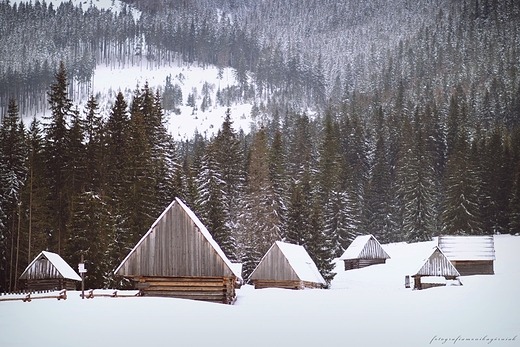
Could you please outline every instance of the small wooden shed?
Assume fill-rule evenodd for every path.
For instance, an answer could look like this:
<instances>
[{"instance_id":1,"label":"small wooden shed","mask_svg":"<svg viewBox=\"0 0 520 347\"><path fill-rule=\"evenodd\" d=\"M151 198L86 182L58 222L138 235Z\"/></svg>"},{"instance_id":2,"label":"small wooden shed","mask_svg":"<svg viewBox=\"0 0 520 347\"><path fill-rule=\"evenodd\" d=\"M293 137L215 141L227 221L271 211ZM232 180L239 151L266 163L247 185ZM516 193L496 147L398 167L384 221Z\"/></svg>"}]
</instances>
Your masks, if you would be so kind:
<instances>
[{"instance_id":1,"label":"small wooden shed","mask_svg":"<svg viewBox=\"0 0 520 347\"><path fill-rule=\"evenodd\" d=\"M25 281L26 288L30 291L60 290L64 289L69 290L75 290L77 282L82 280L81 278L58 254L46 251L41 251L27 267L20 277L20 279Z\"/></svg>"},{"instance_id":2,"label":"small wooden shed","mask_svg":"<svg viewBox=\"0 0 520 347\"><path fill-rule=\"evenodd\" d=\"M414 278L414 289L424 289L436 286L442 286L446 285L446 280L458 280L460 274L457 270L441 250L436 245L433 250L419 269L412 277ZM444 281L438 281L438 278L444 278Z\"/></svg>"},{"instance_id":3,"label":"small wooden shed","mask_svg":"<svg viewBox=\"0 0 520 347\"><path fill-rule=\"evenodd\" d=\"M255 289L268 288L302 289L307 288L322 288L326 283L315 264L303 246L277 241L271 247L251 274L249 280L254 283Z\"/></svg>"},{"instance_id":4,"label":"small wooden shed","mask_svg":"<svg viewBox=\"0 0 520 347\"><path fill-rule=\"evenodd\" d=\"M133 280L141 295L148 296L162 296L191 299L232 304L236 298L235 289L241 282L241 274L237 272L237 267L231 263L207 229L196 216L180 199L176 198L157 219L148 231L126 257L115 271L116 274Z\"/></svg>"},{"instance_id":5,"label":"small wooden shed","mask_svg":"<svg viewBox=\"0 0 520 347\"><path fill-rule=\"evenodd\" d=\"M440 236L438 239L438 246L457 269L461 275L494 274L494 263L495 257L494 238L492 234L485 236Z\"/></svg>"},{"instance_id":6,"label":"small wooden shed","mask_svg":"<svg viewBox=\"0 0 520 347\"><path fill-rule=\"evenodd\" d=\"M390 257L385 251L381 245L373 235L363 235L356 237L340 258L340 259L344 261L345 270L357 269L376 264L384 264Z\"/></svg>"}]
</instances>

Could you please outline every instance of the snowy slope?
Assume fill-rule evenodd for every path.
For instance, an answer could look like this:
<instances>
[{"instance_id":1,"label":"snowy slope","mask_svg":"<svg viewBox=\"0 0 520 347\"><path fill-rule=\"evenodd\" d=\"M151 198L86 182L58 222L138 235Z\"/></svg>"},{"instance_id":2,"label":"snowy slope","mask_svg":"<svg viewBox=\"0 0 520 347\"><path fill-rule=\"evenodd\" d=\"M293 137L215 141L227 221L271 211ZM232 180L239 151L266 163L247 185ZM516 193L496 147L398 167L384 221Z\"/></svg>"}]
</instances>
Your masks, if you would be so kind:
<instances>
[{"instance_id":1,"label":"snowy slope","mask_svg":"<svg viewBox=\"0 0 520 347\"><path fill-rule=\"evenodd\" d=\"M34 300L28 304L18 301L0 302L0 347L21 346L148 346L152 345L171 346L406 346L520 346L520 313L518 309L520 288L520 236L495 236L496 254L495 275L462 277L463 286L440 287L419 291L404 288L404 276L421 265L423 254L434 246L435 242L383 245L392 258L386 264L345 272L341 270L342 263L338 263L338 274L332 284L332 290L313 290L295 291L279 289L254 290L250 285L238 290L238 300L233 306L167 298L99 298L80 300L78 292L69 292L69 298L65 301L50 299ZM492 338L515 340L502 341Z\"/></svg>"},{"instance_id":2,"label":"snowy slope","mask_svg":"<svg viewBox=\"0 0 520 347\"><path fill-rule=\"evenodd\" d=\"M103 65L98 65L94 74L92 95L101 95L100 106L103 114L108 114L118 92L122 91L129 105L136 86L143 87L146 81L154 91L164 88L167 76L172 76L172 84L177 84L182 88L183 104L180 115L170 113L166 114L168 121L168 128L175 140L182 140L191 139L196 130L208 139L219 130L224 120L227 107L215 106L217 88L223 89L237 84L231 68L224 69L222 81L218 79L218 70L215 66L205 68L193 66L189 67L185 66L166 65L160 68L147 68L146 61L142 65L130 66L115 68ZM194 115L192 107L186 106L186 101L189 94L196 90L200 97L205 81L215 87L212 95L213 105L204 112L198 110ZM241 129L248 133L250 126L250 114L252 105L231 105L231 117L234 122L233 126L235 130ZM74 99L74 103L86 104L86 96L81 100ZM197 99L197 106L201 103L201 99ZM182 75L184 78L175 78Z\"/></svg>"}]
</instances>

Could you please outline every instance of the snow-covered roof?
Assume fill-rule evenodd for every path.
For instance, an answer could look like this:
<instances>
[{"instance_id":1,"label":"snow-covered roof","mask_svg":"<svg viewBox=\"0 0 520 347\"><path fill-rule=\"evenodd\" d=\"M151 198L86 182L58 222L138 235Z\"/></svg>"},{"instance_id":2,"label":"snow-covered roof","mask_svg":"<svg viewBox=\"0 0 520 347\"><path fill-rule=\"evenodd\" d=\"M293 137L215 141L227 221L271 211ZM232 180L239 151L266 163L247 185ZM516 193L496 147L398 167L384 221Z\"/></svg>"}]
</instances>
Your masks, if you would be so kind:
<instances>
[{"instance_id":1,"label":"snow-covered roof","mask_svg":"<svg viewBox=\"0 0 520 347\"><path fill-rule=\"evenodd\" d=\"M341 260L356 259L389 259L390 257L384 250L381 245L372 234L367 235L363 235L356 237L352 243L348 247L340 258Z\"/></svg>"},{"instance_id":2,"label":"snow-covered roof","mask_svg":"<svg viewBox=\"0 0 520 347\"><path fill-rule=\"evenodd\" d=\"M275 243L277 247L281 250L283 254L297 275L302 281L325 284L326 283L315 264L304 247L300 245L296 245L279 241L276 241Z\"/></svg>"},{"instance_id":3,"label":"snow-covered roof","mask_svg":"<svg viewBox=\"0 0 520 347\"><path fill-rule=\"evenodd\" d=\"M213 238L208 230L195 214L195 213L188 208L179 198L175 198L175 200L166 208L152 225L148 231L135 246L120 264L115 271L116 274L129 259L132 255L147 238L150 234L154 232L155 228L169 210L177 203L193 222L201 233L232 273L238 278L242 279L238 266L234 266L227 257L218 244Z\"/></svg>"},{"instance_id":4,"label":"snow-covered roof","mask_svg":"<svg viewBox=\"0 0 520 347\"><path fill-rule=\"evenodd\" d=\"M38 273L42 271L37 265L40 262L46 258L52 265L57 272L56 274L66 279L81 281L81 277L62 259L60 255L50 252L46 251L42 251L27 267L20 277L20 279L37 279L43 278L47 274L42 273Z\"/></svg>"},{"instance_id":5,"label":"snow-covered roof","mask_svg":"<svg viewBox=\"0 0 520 347\"><path fill-rule=\"evenodd\" d=\"M487 236L440 236L438 239L438 246L447 257L451 260L460 261L465 260L469 261L474 260L495 260L494 238L492 234Z\"/></svg>"}]
</instances>

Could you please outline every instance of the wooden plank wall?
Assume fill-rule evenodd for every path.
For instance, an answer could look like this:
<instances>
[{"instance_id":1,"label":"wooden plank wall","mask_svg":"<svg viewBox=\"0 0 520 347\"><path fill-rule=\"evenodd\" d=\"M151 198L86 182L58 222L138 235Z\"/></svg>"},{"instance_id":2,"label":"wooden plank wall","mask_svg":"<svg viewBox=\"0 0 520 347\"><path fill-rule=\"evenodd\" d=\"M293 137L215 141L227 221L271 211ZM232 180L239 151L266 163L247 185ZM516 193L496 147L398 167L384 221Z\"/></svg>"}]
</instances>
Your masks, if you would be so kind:
<instances>
[{"instance_id":1,"label":"wooden plank wall","mask_svg":"<svg viewBox=\"0 0 520 347\"><path fill-rule=\"evenodd\" d=\"M170 297L215 302L228 304L233 303L236 297L235 288L235 277L141 277L136 279L136 288L140 290L140 296Z\"/></svg>"},{"instance_id":2,"label":"wooden plank wall","mask_svg":"<svg viewBox=\"0 0 520 347\"><path fill-rule=\"evenodd\" d=\"M344 264L345 270L348 270L357 269L373 265L381 264L385 264L386 263L386 259L346 259L345 261L344 259Z\"/></svg>"},{"instance_id":3,"label":"wooden plank wall","mask_svg":"<svg viewBox=\"0 0 520 347\"><path fill-rule=\"evenodd\" d=\"M472 275L485 274L489 274L494 275L494 265L492 260L487 261L452 261L453 264L462 276Z\"/></svg>"},{"instance_id":4,"label":"wooden plank wall","mask_svg":"<svg viewBox=\"0 0 520 347\"><path fill-rule=\"evenodd\" d=\"M50 279L63 278L56 268L49 260L45 258L40 259L35 261L32 265L28 270L23 279L31 280L46 279Z\"/></svg>"},{"instance_id":5,"label":"wooden plank wall","mask_svg":"<svg viewBox=\"0 0 520 347\"><path fill-rule=\"evenodd\" d=\"M388 256L379 243L372 237L367 241L367 242L364 247L359 256L360 259L384 259L388 258Z\"/></svg>"},{"instance_id":6,"label":"wooden plank wall","mask_svg":"<svg viewBox=\"0 0 520 347\"><path fill-rule=\"evenodd\" d=\"M253 282L255 289L275 288L288 289L299 290L307 288L323 288L323 285L321 283L317 283L297 280L254 280Z\"/></svg>"},{"instance_id":7,"label":"wooden plank wall","mask_svg":"<svg viewBox=\"0 0 520 347\"><path fill-rule=\"evenodd\" d=\"M416 275L427 276L434 276L455 277L459 275L459 274L454 266L437 247L435 250L417 273Z\"/></svg>"},{"instance_id":8,"label":"wooden plank wall","mask_svg":"<svg viewBox=\"0 0 520 347\"><path fill-rule=\"evenodd\" d=\"M201 277L205 276L224 277L234 276L217 252L200 231L197 226L178 204L173 204L169 210L165 213L145 239L136 248L119 270L118 275L129 276L146 276L183 277Z\"/></svg>"},{"instance_id":9,"label":"wooden plank wall","mask_svg":"<svg viewBox=\"0 0 520 347\"><path fill-rule=\"evenodd\" d=\"M287 281L300 281L300 279L295 272L287 259L282 252L279 247L275 244L265 256L249 278L252 280L264 280Z\"/></svg>"},{"instance_id":10,"label":"wooden plank wall","mask_svg":"<svg viewBox=\"0 0 520 347\"><path fill-rule=\"evenodd\" d=\"M58 290L64 289L69 290L76 290L76 281L67 279L59 278L50 278L46 279L26 280L26 288L31 292L35 291Z\"/></svg>"}]
</instances>

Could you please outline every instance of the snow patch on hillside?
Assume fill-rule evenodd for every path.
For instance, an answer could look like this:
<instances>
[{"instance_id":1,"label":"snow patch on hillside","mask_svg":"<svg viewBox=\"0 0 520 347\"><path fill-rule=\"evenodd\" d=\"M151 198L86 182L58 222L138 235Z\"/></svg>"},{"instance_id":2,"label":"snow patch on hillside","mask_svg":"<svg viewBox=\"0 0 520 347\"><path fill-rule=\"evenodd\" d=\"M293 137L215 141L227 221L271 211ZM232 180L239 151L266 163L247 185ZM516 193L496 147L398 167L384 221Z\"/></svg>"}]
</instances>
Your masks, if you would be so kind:
<instances>
[{"instance_id":1,"label":"snow patch on hillside","mask_svg":"<svg viewBox=\"0 0 520 347\"><path fill-rule=\"evenodd\" d=\"M100 104L103 114L109 113L119 91L123 92L128 103L132 100L133 93L138 85L141 89L147 81L151 89L163 91L166 83L166 76L172 76L172 84L178 84L182 90L183 103L180 107L181 114L178 115L172 112L165 112L168 120L168 128L175 140L182 140L191 139L196 131L209 139L218 132L224 120L227 107L223 106L216 106L216 92L230 86L237 85L232 68L223 69L222 79L218 78L218 68L213 66L207 67L166 65L159 68L149 68L145 61L143 64L118 68L113 68L102 64L97 66L93 78L92 94L100 98ZM252 105L248 104L230 106L234 129L249 132L251 124L250 117ZM211 97L213 104L204 112L200 111L201 93L204 82L214 86ZM192 107L186 105L188 95L195 92L199 97L195 100L199 110L194 111ZM86 97L79 101L83 108L86 103Z\"/></svg>"}]
</instances>

